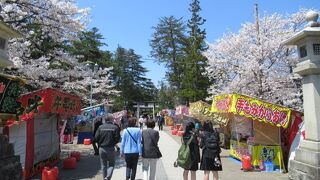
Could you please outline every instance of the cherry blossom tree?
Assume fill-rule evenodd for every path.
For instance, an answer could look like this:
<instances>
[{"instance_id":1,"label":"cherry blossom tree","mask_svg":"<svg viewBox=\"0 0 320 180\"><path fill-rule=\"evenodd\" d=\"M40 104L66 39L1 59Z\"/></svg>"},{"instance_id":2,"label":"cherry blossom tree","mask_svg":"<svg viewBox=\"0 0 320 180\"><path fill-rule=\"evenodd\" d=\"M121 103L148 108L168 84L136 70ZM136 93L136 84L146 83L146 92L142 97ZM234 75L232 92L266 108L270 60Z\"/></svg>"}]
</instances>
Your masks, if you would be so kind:
<instances>
[{"instance_id":1,"label":"cherry blossom tree","mask_svg":"<svg viewBox=\"0 0 320 180\"><path fill-rule=\"evenodd\" d=\"M255 23L250 22L243 24L238 33L234 33L230 32L225 35L214 43L209 44L209 49L203 54L209 59L209 65L206 69L208 75L215 82L208 90L212 96L223 93L230 93L235 92L252 96L274 103L294 108L298 110L302 110L302 100L301 77L293 73L293 69L298 61L295 48L282 45L281 43L303 28L305 9L301 9L298 13L283 15L276 13L269 15L266 12L263 17L259 18L259 26Z\"/></svg>"},{"instance_id":2,"label":"cherry blossom tree","mask_svg":"<svg viewBox=\"0 0 320 180\"><path fill-rule=\"evenodd\" d=\"M80 32L85 30L88 20L88 15L89 9L86 8L82 9L76 5L76 1L72 0L1 0L0 4L2 8L0 14L4 22L24 34L25 38L19 39L12 39L9 43L9 59L13 61L15 66L5 70L6 73L20 76L28 81L29 90L47 87L53 87L77 94L83 99L83 102L88 103L89 100L91 75L86 68L85 63L80 63L77 57L71 55L65 49L66 44L71 41L79 39L77 36ZM98 71L93 79L93 97L99 99L92 101L102 102L110 94L117 93L113 89L112 83L109 78L112 68L105 68Z\"/></svg>"}]
</instances>

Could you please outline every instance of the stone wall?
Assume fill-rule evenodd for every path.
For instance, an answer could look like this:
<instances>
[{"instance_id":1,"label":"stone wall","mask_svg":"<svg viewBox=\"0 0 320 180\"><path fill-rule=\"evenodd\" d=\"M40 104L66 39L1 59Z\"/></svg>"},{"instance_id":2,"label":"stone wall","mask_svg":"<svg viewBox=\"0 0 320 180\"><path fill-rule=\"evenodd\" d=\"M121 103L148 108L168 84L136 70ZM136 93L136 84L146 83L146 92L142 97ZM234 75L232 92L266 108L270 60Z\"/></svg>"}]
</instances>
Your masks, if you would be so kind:
<instances>
[{"instance_id":1,"label":"stone wall","mask_svg":"<svg viewBox=\"0 0 320 180\"><path fill-rule=\"evenodd\" d=\"M8 139L7 137L1 134L0 135L0 180L21 180L22 178L22 169L20 161L20 157L14 155L14 149L13 144L9 144Z\"/></svg>"}]
</instances>

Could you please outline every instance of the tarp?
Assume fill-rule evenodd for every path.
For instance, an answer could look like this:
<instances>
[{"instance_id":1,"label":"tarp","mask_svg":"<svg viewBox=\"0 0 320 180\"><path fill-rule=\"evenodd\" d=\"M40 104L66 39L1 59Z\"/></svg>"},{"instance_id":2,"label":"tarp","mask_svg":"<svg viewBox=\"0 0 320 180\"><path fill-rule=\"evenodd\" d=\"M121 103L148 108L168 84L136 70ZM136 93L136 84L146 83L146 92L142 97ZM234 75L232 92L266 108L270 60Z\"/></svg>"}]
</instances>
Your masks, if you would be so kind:
<instances>
[{"instance_id":1,"label":"tarp","mask_svg":"<svg viewBox=\"0 0 320 180\"><path fill-rule=\"evenodd\" d=\"M123 110L123 111L116 112L112 114L115 124L116 123L119 125L122 123L120 122L122 117L128 116L127 115L127 110Z\"/></svg>"},{"instance_id":2,"label":"tarp","mask_svg":"<svg viewBox=\"0 0 320 180\"><path fill-rule=\"evenodd\" d=\"M181 105L179 106L177 106L176 109L175 114L176 116L183 115L189 115L189 108L187 106Z\"/></svg>"},{"instance_id":3,"label":"tarp","mask_svg":"<svg viewBox=\"0 0 320 180\"><path fill-rule=\"evenodd\" d=\"M232 113L247 117L256 120L280 127L287 128L290 120L292 111L291 109L273 104L250 97L234 93L235 94L230 94L215 96L212 104L211 111L215 113Z\"/></svg>"}]
</instances>

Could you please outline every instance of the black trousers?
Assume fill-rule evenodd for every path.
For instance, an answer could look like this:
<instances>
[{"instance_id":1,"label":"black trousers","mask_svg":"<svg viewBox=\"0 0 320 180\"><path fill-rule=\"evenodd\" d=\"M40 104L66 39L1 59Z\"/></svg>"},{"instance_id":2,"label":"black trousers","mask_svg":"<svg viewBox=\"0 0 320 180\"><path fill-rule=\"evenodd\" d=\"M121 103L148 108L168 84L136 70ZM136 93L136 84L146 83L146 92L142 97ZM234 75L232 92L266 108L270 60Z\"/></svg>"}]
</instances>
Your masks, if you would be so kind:
<instances>
[{"instance_id":1,"label":"black trousers","mask_svg":"<svg viewBox=\"0 0 320 180\"><path fill-rule=\"evenodd\" d=\"M159 132L161 130L163 130L163 123L158 123L159 128Z\"/></svg>"},{"instance_id":2,"label":"black trousers","mask_svg":"<svg viewBox=\"0 0 320 180\"><path fill-rule=\"evenodd\" d=\"M98 148L98 143L93 140L92 144L95 154L99 154L99 148L98 150L99 146Z\"/></svg>"},{"instance_id":3,"label":"black trousers","mask_svg":"<svg viewBox=\"0 0 320 180\"><path fill-rule=\"evenodd\" d=\"M126 179L135 180L136 172L139 156L139 154L137 153L127 153L129 154L125 154L126 168Z\"/></svg>"}]
</instances>

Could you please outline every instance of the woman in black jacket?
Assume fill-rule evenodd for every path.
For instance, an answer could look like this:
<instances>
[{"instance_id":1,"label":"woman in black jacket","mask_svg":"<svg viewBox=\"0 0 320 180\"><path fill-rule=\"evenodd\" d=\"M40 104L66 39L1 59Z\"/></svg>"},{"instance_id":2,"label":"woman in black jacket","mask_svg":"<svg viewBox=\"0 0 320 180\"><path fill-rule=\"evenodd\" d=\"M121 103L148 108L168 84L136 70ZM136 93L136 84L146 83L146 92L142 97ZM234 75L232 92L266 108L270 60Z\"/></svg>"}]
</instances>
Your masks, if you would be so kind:
<instances>
[{"instance_id":1,"label":"woman in black jacket","mask_svg":"<svg viewBox=\"0 0 320 180\"><path fill-rule=\"evenodd\" d=\"M220 140L219 133L213 129L212 123L209 121L205 122L204 121L203 129L203 133L201 139L200 147L204 150L202 150L202 155L200 167L201 170L204 170L204 180L209 180L209 176L210 170L213 174L213 178L214 180L218 180L218 171L222 171L222 166L221 162L220 155L221 150L219 144L220 144Z\"/></svg>"},{"instance_id":2,"label":"woman in black jacket","mask_svg":"<svg viewBox=\"0 0 320 180\"><path fill-rule=\"evenodd\" d=\"M142 165L144 180L155 180L156 166L158 158L162 156L158 146L159 136L159 132L155 130L154 131L155 123L153 120L149 120L145 123L147 124L147 129L143 130L142 133L142 148L143 146L142 155L143 159L142 160ZM150 171L149 169L150 166Z\"/></svg>"},{"instance_id":3,"label":"woman in black jacket","mask_svg":"<svg viewBox=\"0 0 320 180\"><path fill-rule=\"evenodd\" d=\"M198 164L200 161L200 156L199 145L197 137L197 134L193 134L195 133L195 124L192 122L188 122L186 125L185 131L183 135L182 139L184 143L187 143L190 138L194 135L193 140L190 144L189 146L191 154L191 159L192 163L190 168L186 169L184 169L183 175L183 179L186 180L188 180L188 174L190 170L191 172L191 180L196 180L196 172L198 169Z\"/></svg>"}]
</instances>

